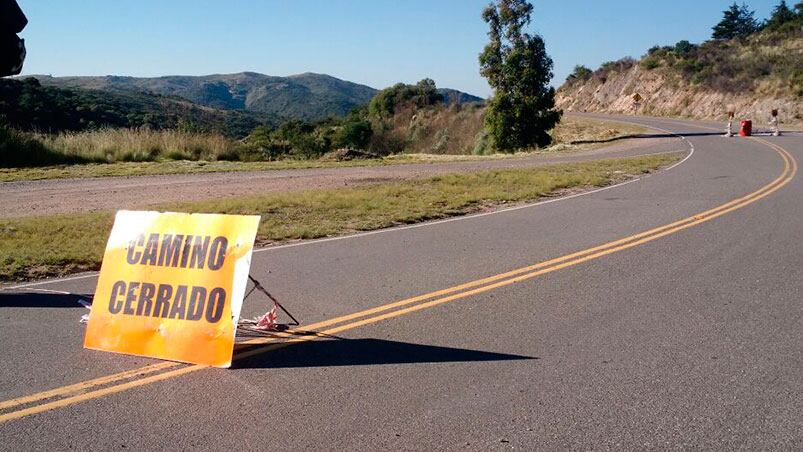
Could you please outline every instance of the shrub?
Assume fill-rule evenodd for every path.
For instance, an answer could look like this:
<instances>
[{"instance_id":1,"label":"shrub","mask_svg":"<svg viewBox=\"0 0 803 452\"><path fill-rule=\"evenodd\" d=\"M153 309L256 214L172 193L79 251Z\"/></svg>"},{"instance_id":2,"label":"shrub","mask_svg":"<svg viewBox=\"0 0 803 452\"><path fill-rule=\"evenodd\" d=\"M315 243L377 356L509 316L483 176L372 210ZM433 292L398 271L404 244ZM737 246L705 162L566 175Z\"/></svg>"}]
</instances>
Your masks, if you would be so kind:
<instances>
[{"instance_id":1,"label":"shrub","mask_svg":"<svg viewBox=\"0 0 803 452\"><path fill-rule=\"evenodd\" d=\"M393 115L399 107L406 104L410 104L420 107L438 104L443 102L443 96L437 92L435 82L427 78L420 81L415 85L408 85L399 83L389 88L384 89L374 96L368 105L368 114L373 117L378 118L386 118Z\"/></svg>"},{"instance_id":2,"label":"shrub","mask_svg":"<svg viewBox=\"0 0 803 452\"><path fill-rule=\"evenodd\" d=\"M662 64L662 60L656 56L650 55L643 58L640 62L640 66L648 70L652 70L661 66Z\"/></svg>"},{"instance_id":3,"label":"shrub","mask_svg":"<svg viewBox=\"0 0 803 452\"><path fill-rule=\"evenodd\" d=\"M803 70L799 70L790 78L789 83L790 87L794 95L799 98L803 98Z\"/></svg>"},{"instance_id":4,"label":"shrub","mask_svg":"<svg viewBox=\"0 0 803 452\"><path fill-rule=\"evenodd\" d=\"M356 120L345 123L342 127L338 139L338 147L349 147L362 150L366 150L370 142L373 132L372 127L370 122L363 120Z\"/></svg>"},{"instance_id":5,"label":"shrub","mask_svg":"<svg viewBox=\"0 0 803 452\"><path fill-rule=\"evenodd\" d=\"M607 81L608 74L612 72L621 73L626 71L633 67L637 62L631 57L626 57L619 60L606 62L602 64L600 68L593 72L593 76L603 84Z\"/></svg>"},{"instance_id":6,"label":"shrub","mask_svg":"<svg viewBox=\"0 0 803 452\"><path fill-rule=\"evenodd\" d=\"M686 40L682 40L675 44L674 48L674 52L679 55L684 57L694 52L697 48L696 44L693 44Z\"/></svg>"},{"instance_id":7,"label":"shrub","mask_svg":"<svg viewBox=\"0 0 803 452\"><path fill-rule=\"evenodd\" d=\"M477 134L475 140L475 144L471 154L476 155L487 155L492 153L491 147L488 138L486 131L482 131Z\"/></svg>"},{"instance_id":8,"label":"shrub","mask_svg":"<svg viewBox=\"0 0 803 452\"><path fill-rule=\"evenodd\" d=\"M583 65L576 65L572 73L567 77L566 82L573 83L579 81L585 81L591 78L594 73L590 69Z\"/></svg>"}]
</instances>

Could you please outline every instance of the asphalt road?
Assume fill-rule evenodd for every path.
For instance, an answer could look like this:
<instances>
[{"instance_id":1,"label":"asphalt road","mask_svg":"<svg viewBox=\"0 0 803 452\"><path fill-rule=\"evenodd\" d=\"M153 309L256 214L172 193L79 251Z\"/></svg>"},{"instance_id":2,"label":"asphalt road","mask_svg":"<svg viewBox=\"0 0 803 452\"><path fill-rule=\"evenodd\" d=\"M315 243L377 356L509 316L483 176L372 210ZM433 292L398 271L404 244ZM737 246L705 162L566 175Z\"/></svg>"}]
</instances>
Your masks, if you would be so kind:
<instances>
[{"instance_id":1,"label":"asphalt road","mask_svg":"<svg viewBox=\"0 0 803 452\"><path fill-rule=\"evenodd\" d=\"M462 449L803 449L803 240L803 190L794 159L803 161L803 136L723 139L704 124L664 119L627 119L687 136L676 142L695 150L681 165L631 183L568 199L486 215L258 251L251 269L308 327L328 337L252 352L228 370L202 368L82 349L81 308L71 296L50 292L92 293L94 276L58 280L0 292L0 360L0 449L289 449L361 450ZM264 302L248 299L243 310L248 318L264 310ZM134 369L138 372L95 382L90 380ZM384 310L362 311L402 300ZM355 318L326 321L357 312Z\"/></svg>"}]
</instances>

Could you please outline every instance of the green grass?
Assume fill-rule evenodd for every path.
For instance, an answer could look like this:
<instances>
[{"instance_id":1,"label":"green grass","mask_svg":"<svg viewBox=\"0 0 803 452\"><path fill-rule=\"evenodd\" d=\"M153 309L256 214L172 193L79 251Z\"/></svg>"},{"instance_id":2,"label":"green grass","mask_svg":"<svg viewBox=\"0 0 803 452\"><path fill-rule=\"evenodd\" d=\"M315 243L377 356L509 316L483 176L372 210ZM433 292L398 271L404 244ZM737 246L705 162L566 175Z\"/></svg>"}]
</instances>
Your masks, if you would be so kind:
<instances>
[{"instance_id":1,"label":"green grass","mask_svg":"<svg viewBox=\"0 0 803 452\"><path fill-rule=\"evenodd\" d=\"M567 189L573 190L608 185L638 174L649 172L677 160L679 153L623 159L546 166L538 168L491 171L448 175L426 179L379 184L368 187L324 189L202 202L162 205L159 210L263 215L257 239L260 244L289 240L318 238L466 214L506 203L526 202L558 194ZM0 220L0 280L17 280L59 275L98 268L113 219L113 212L34 217Z\"/></svg>"}]
</instances>

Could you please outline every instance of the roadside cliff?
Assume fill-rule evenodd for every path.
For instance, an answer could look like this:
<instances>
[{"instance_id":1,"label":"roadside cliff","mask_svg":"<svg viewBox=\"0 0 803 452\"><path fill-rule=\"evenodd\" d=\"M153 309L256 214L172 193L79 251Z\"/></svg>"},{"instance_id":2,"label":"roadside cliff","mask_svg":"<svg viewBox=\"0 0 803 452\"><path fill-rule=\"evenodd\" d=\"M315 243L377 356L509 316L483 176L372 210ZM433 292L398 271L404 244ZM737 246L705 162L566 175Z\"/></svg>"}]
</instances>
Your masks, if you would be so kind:
<instances>
[{"instance_id":1,"label":"roadside cliff","mask_svg":"<svg viewBox=\"0 0 803 452\"><path fill-rule=\"evenodd\" d=\"M558 90L556 98L557 106L567 111L580 111L689 117L703 119L725 119L728 109L734 109L738 118L751 119L760 124L767 122L773 109L778 109L783 123L799 125L803 123L803 32L792 35L759 34L746 40L710 41L697 46L684 41L673 47L655 47L639 60L628 58L604 64L594 72L579 66Z\"/></svg>"}]
</instances>

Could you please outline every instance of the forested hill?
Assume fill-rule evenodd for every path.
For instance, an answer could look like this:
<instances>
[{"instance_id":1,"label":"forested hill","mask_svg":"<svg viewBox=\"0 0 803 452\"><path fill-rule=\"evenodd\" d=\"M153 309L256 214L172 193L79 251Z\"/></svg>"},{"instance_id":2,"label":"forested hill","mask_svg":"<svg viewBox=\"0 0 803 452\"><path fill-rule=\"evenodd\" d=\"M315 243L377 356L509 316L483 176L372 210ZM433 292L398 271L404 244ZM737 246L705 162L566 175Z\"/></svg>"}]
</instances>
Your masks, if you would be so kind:
<instances>
[{"instance_id":1,"label":"forested hill","mask_svg":"<svg viewBox=\"0 0 803 452\"><path fill-rule=\"evenodd\" d=\"M280 120L267 114L244 111L224 110L198 105L180 98L143 93L125 92L106 92L77 88L61 88L41 85L35 78L20 79L0 79L0 124L7 124L17 129L47 132L77 131L102 127L139 127L144 126L154 129L181 129L200 132L217 132L227 136L239 138L247 135L254 127L265 124L274 126L280 124Z\"/></svg>"},{"instance_id":2,"label":"forested hill","mask_svg":"<svg viewBox=\"0 0 803 452\"><path fill-rule=\"evenodd\" d=\"M34 75L44 86L73 87L122 93L141 92L180 97L198 104L220 109L242 110L269 114L288 119L319 120L333 115L342 116L357 107L367 104L378 91L371 87L343 80L324 74L306 73L286 77L272 76L251 72L201 76L167 76L151 78L116 76L55 77ZM450 101L461 103L477 101L482 99L454 90L443 90L442 94Z\"/></svg>"}]
</instances>

